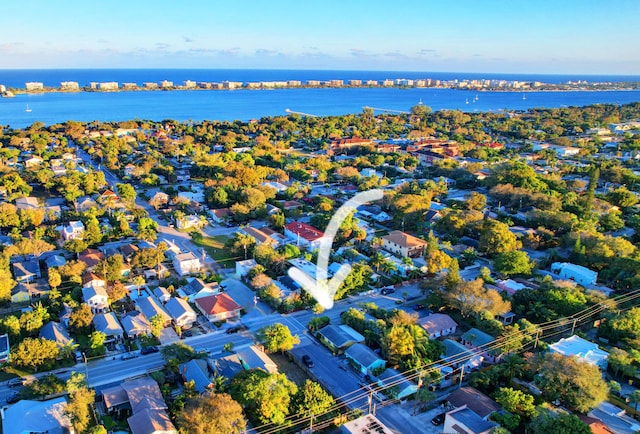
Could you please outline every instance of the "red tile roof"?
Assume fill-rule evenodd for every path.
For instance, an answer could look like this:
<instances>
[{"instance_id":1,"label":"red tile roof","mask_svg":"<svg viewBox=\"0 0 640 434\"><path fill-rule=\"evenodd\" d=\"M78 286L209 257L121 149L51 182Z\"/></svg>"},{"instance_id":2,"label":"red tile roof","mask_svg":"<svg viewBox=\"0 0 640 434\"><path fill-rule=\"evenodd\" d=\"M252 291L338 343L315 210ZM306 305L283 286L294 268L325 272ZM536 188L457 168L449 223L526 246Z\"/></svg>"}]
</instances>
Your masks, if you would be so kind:
<instances>
[{"instance_id":1,"label":"red tile roof","mask_svg":"<svg viewBox=\"0 0 640 434\"><path fill-rule=\"evenodd\" d=\"M324 236L323 232L307 224L300 222L291 222L285 226L285 228L304 239L308 241L314 241Z\"/></svg>"},{"instance_id":2,"label":"red tile roof","mask_svg":"<svg viewBox=\"0 0 640 434\"><path fill-rule=\"evenodd\" d=\"M241 306L225 293L220 294L216 294L195 299L195 302L203 312L209 315L215 315L227 312L231 312L242 308Z\"/></svg>"}]
</instances>

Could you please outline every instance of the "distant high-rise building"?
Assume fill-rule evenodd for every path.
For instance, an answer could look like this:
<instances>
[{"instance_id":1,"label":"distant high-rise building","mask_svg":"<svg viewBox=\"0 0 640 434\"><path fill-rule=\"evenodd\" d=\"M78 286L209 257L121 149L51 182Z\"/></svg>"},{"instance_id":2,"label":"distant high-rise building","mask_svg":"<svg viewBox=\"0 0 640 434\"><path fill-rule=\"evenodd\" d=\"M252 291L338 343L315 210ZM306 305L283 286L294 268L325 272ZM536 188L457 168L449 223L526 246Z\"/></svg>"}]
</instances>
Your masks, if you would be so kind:
<instances>
[{"instance_id":1,"label":"distant high-rise building","mask_svg":"<svg viewBox=\"0 0 640 434\"><path fill-rule=\"evenodd\" d=\"M27 91L34 91L43 90L44 87L42 82L28 82L24 84Z\"/></svg>"}]
</instances>

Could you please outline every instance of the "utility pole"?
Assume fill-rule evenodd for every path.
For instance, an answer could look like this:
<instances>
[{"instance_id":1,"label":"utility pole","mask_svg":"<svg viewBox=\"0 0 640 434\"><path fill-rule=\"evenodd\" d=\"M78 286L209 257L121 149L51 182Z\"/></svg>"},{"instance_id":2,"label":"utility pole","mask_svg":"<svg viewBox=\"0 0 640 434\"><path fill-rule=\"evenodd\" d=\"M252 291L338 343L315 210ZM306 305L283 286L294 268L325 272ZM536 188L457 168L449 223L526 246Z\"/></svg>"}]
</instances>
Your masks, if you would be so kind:
<instances>
[{"instance_id":1,"label":"utility pole","mask_svg":"<svg viewBox=\"0 0 640 434\"><path fill-rule=\"evenodd\" d=\"M571 331L571 335L575 334L574 333L577 321L577 320L578 319L574 318Z\"/></svg>"},{"instance_id":2,"label":"utility pole","mask_svg":"<svg viewBox=\"0 0 640 434\"><path fill-rule=\"evenodd\" d=\"M463 364L462 363L461 370L459 384L459 388L461 388L464 374L465 365Z\"/></svg>"},{"instance_id":3,"label":"utility pole","mask_svg":"<svg viewBox=\"0 0 640 434\"><path fill-rule=\"evenodd\" d=\"M87 383L87 387L89 384L89 375L87 358L85 353L83 350L82 354L85 366L85 379Z\"/></svg>"}]
</instances>

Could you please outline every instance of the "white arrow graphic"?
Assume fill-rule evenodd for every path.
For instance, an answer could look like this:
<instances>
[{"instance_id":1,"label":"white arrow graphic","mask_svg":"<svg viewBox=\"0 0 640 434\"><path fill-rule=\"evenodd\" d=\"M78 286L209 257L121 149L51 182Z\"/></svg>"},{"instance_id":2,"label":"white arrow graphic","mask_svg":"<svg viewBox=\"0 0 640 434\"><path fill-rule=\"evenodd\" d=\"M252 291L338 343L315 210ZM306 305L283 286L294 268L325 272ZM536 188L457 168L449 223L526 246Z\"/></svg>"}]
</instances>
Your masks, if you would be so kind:
<instances>
[{"instance_id":1,"label":"white arrow graphic","mask_svg":"<svg viewBox=\"0 0 640 434\"><path fill-rule=\"evenodd\" d=\"M323 236L320 240L320 244L317 265L316 277L315 279L299 269L294 267L289 268L288 272L289 276L299 284L326 309L331 309L334 304L334 297L337 290L344 279L348 276L351 271L351 266L348 264L343 264L331 280L328 279L328 269L329 259L333 241L342 223L349 214L361 205L374 201L379 200L383 198L383 190L379 189L374 189L367 191L358 193L339 208L333 216L330 221Z\"/></svg>"}]
</instances>

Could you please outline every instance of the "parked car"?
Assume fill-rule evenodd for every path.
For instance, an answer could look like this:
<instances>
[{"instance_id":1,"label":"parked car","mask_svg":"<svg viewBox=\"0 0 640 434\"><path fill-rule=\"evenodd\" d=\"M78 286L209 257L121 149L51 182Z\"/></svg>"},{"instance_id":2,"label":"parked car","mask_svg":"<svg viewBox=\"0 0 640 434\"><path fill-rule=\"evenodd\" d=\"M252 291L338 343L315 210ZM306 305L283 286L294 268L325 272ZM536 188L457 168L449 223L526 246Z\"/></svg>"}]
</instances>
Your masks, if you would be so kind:
<instances>
[{"instance_id":1,"label":"parked car","mask_svg":"<svg viewBox=\"0 0 640 434\"><path fill-rule=\"evenodd\" d=\"M190 330L185 330L182 334L183 337L189 337L193 336L193 332Z\"/></svg>"},{"instance_id":2,"label":"parked car","mask_svg":"<svg viewBox=\"0 0 640 434\"><path fill-rule=\"evenodd\" d=\"M426 307L422 304L417 304L413 306L413 309L417 311L424 310L425 308Z\"/></svg>"},{"instance_id":3,"label":"parked car","mask_svg":"<svg viewBox=\"0 0 640 434\"><path fill-rule=\"evenodd\" d=\"M386 287L382 289L381 292L382 295L386 295L391 294L395 292L395 289L391 287Z\"/></svg>"},{"instance_id":4,"label":"parked car","mask_svg":"<svg viewBox=\"0 0 640 434\"><path fill-rule=\"evenodd\" d=\"M140 355L139 354L134 352L128 352L130 353L125 353L121 356L121 360L128 360L136 358Z\"/></svg>"},{"instance_id":5,"label":"parked car","mask_svg":"<svg viewBox=\"0 0 640 434\"><path fill-rule=\"evenodd\" d=\"M155 346L149 346L141 349L141 354L145 355L158 352L160 350Z\"/></svg>"},{"instance_id":6,"label":"parked car","mask_svg":"<svg viewBox=\"0 0 640 434\"><path fill-rule=\"evenodd\" d=\"M441 425L444 421L446 417L446 412L443 412L434 417L431 421L432 424L436 426L437 426Z\"/></svg>"},{"instance_id":7,"label":"parked car","mask_svg":"<svg viewBox=\"0 0 640 434\"><path fill-rule=\"evenodd\" d=\"M6 398L6 403L8 404L12 404L17 402L20 401L20 397L18 393L19 392L15 392Z\"/></svg>"},{"instance_id":8,"label":"parked car","mask_svg":"<svg viewBox=\"0 0 640 434\"><path fill-rule=\"evenodd\" d=\"M314 363L310 356L305 354L305 355L302 356L302 360L306 367L311 368L314 366Z\"/></svg>"},{"instance_id":9,"label":"parked car","mask_svg":"<svg viewBox=\"0 0 640 434\"><path fill-rule=\"evenodd\" d=\"M246 326L242 325L238 326L232 327L226 330L227 335L228 334L231 334L236 333L240 331L246 330Z\"/></svg>"},{"instance_id":10,"label":"parked car","mask_svg":"<svg viewBox=\"0 0 640 434\"><path fill-rule=\"evenodd\" d=\"M19 377L11 380L8 382L8 386L12 388L16 387L20 387L27 383L27 379L23 377Z\"/></svg>"}]
</instances>

